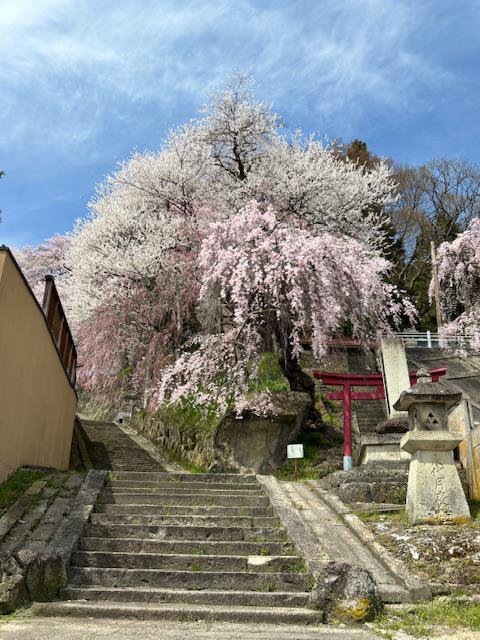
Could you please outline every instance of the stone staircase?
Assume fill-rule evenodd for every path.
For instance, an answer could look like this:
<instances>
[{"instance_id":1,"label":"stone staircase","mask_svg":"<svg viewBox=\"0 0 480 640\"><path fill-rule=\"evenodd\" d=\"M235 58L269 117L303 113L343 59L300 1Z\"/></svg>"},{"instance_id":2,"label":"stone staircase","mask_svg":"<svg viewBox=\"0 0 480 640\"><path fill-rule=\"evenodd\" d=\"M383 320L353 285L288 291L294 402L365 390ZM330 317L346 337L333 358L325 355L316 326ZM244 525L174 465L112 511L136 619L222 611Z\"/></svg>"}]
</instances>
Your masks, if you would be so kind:
<instances>
[{"instance_id":1,"label":"stone staircase","mask_svg":"<svg viewBox=\"0 0 480 640\"><path fill-rule=\"evenodd\" d=\"M80 424L81 432L93 467L97 469L119 470L163 471L162 465L140 446L114 423L105 421L98 421L81 419Z\"/></svg>"},{"instance_id":2,"label":"stone staircase","mask_svg":"<svg viewBox=\"0 0 480 640\"><path fill-rule=\"evenodd\" d=\"M308 608L312 579L277 517L263 488L254 475L206 474L176 474L119 470L112 472L102 491L71 562L68 587L64 593L65 602L39 604L42 615L64 615L146 618L150 619L265 622L304 624L322 622L323 612Z\"/></svg>"}]
</instances>

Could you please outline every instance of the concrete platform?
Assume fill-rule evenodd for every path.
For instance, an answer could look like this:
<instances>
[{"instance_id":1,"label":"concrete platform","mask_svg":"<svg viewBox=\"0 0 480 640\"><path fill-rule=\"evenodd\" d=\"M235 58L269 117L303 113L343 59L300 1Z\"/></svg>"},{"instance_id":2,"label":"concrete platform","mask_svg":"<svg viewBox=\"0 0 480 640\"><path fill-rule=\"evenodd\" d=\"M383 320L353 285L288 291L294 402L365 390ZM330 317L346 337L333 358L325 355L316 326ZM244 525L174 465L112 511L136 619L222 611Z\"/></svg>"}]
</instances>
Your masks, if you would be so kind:
<instances>
[{"instance_id":1,"label":"concrete platform","mask_svg":"<svg viewBox=\"0 0 480 640\"><path fill-rule=\"evenodd\" d=\"M7 640L85 640L89 638L100 640L180 640L187 638L194 640L277 640L377 640L381 637L369 631L358 628L350 629L323 625L319 626L313 625L309 626L299 625L292 626L280 624L244 624L197 622L180 622L156 620L143 621L120 619L102 619L63 617L56 618L28 617L20 617L0 627L0 638Z\"/></svg>"}]
</instances>

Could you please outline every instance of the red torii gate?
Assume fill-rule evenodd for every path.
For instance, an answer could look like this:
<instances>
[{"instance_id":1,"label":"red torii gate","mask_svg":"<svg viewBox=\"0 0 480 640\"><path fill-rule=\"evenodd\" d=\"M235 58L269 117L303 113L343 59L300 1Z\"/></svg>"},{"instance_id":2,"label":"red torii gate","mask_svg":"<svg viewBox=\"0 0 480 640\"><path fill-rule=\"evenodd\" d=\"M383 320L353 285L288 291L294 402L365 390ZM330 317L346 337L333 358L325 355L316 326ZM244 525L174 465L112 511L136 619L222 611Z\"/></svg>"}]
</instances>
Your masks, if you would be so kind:
<instances>
[{"instance_id":1,"label":"red torii gate","mask_svg":"<svg viewBox=\"0 0 480 640\"><path fill-rule=\"evenodd\" d=\"M339 391L334 391L326 393L326 399L331 400L343 401L343 436L344 470L349 470L353 467L352 448L352 425L351 404L352 400L376 400L385 399L385 394L384 383L382 374L361 375L353 374L341 374L322 372L317 370L313 370L313 376L327 386L339 386L343 388ZM446 368L435 368L430 370L430 374L433 382L436 382L442 376L446 374ZM410 370L409 374L411 387L417 383L417 373ZM352 387L375 387L375 391L353 391Z\"/></svg>"}]
</instances>

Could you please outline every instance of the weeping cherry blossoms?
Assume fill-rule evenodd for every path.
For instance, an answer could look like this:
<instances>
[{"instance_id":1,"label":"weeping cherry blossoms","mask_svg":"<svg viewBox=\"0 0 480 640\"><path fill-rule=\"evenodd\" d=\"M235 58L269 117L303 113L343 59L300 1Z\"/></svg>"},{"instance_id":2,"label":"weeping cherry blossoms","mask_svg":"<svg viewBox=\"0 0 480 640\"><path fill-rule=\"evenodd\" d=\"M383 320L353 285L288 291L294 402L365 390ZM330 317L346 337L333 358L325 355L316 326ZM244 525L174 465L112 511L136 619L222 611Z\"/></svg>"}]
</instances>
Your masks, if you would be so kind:
<instances>
[{"instance_id":1,"label":"weeping cherry blossoms","mask_svg":"<svg viewBox=\"0 0 480 640\"><path fill-rule=\"evenodd\" d=\"M437 253L438 273L441 295L442 316L444 321L441 334L447 339L453 336L457 338L464 336L469 338L473 347L480 348L480 219L476 218L471 221L467 230L460 234L455 240L441 244ZM430 290L433 295L433 282Z\"/></svg>"},{"instance_id":2,"label":"weeping cherry blossoms","mask_svg":"<svg viewBox=\"0 0 480 640\"><path fill-rule=\"evenodd\" d=\"M216 223L202 245L198 261L203 273L200 301L209 304L216 296L219 303L216 308L230 311L231 323L226 330L215 335L197 336L186 345L186 350L164 374L155 401L161 403L195 395L198 402L216 401L224 410L229 403L240 407L256 374L259 357L266 345L276 340L282 354L281 359L287 379L303 350L302 339L310 335L314 355L320 359L325 355L328 339L338 333L349 319L352 337L367 338L390 332L392 325L399 324L403 313L414 321L415 313L413 306L402 300L398 291L382 279L388 268L388 262L372 253L365 244L342 235L329 233L319 235L284 221L271 206L263 212L257 202L253 201L226 222Z\"/></svg>"}]
</instances>

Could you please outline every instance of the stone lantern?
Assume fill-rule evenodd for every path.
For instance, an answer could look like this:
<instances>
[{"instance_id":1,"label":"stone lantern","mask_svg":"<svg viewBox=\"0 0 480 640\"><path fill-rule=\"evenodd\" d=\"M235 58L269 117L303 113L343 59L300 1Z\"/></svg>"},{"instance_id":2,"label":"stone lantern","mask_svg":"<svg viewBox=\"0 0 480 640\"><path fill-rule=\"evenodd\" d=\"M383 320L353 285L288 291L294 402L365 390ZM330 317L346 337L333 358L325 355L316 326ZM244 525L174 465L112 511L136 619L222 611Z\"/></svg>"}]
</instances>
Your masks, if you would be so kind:
<instances>
[{"instance_id":1,"label":"stone lantern","mask_svg":"<svg viewBox=\"0 0 480 640\"><path fill-rule=\"evenodd\" d=\"M410 430L401 438L400 447L411 455L407 493L406 510L410 523L432 523L454 521L464 521L470 519L469 509L453 457L453 450L463 439L463 434L450 432L448 428L448 410L461 401L462 393L449 391L438 382L432 383L429 372L422 368L417 374L417 384L402 393L394 406L396 410L408 412Z\"/></svg>"}]
</instances>

